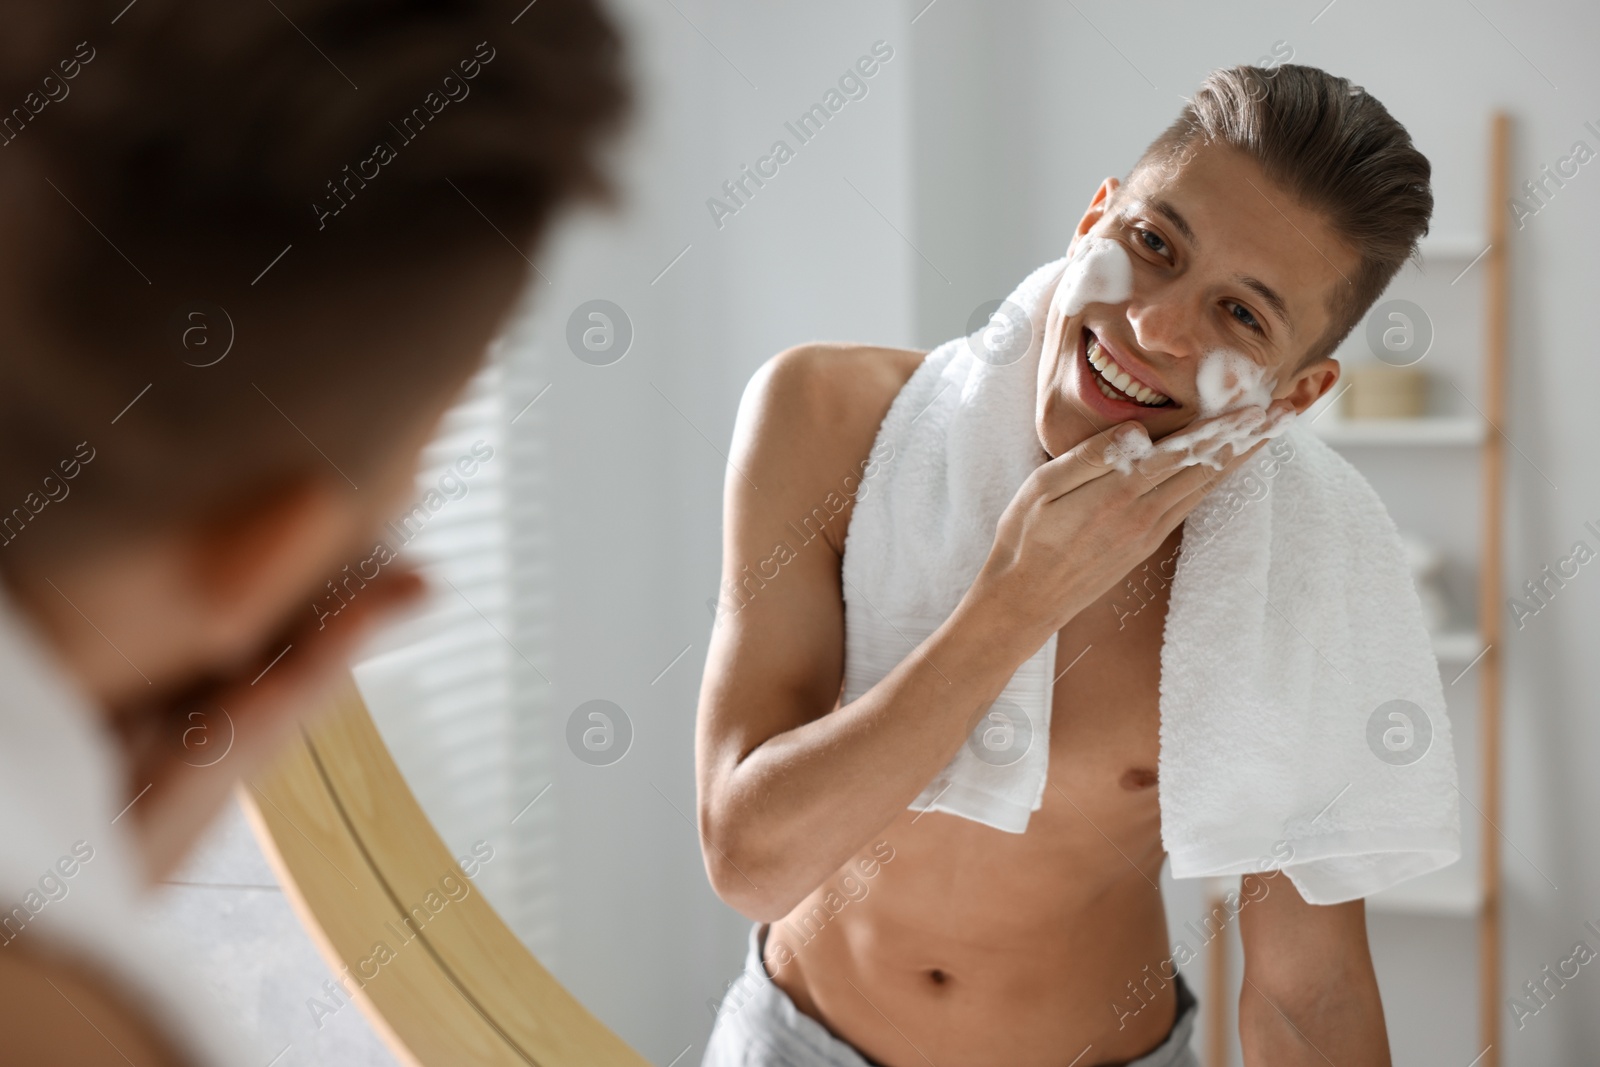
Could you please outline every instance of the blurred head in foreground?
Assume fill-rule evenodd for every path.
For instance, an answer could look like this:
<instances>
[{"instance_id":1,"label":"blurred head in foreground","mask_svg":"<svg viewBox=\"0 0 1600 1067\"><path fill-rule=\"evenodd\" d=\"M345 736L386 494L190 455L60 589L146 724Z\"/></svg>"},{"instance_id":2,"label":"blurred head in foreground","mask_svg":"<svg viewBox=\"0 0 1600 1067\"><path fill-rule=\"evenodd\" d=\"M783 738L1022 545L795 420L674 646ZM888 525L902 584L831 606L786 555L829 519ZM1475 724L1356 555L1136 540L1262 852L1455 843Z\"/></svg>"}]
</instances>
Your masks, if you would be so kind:
<instances>
[{"instance_id":1,"label":"blurred head in foreground","mask_svg":"<svg viewBox=\"0 0 1600 1067\"><path fill-rule=\"evenodd\" d=\"M0 573L9 594L118 733L130 782L156 782L130 815L150 876L171 868L227 793L327 690L364 627L418 590L416 578L388 559L335 622L319 619L312 605L359 562L370 563L379 528L410 496L418 453L506 317L560 208L584 198L608 198L603 152L630 101L618 31L593 0L541 0L513 21L504 4L318 0L242 5L177 0L105 3L7 6L0 44L0 491ZM226 706L237 734L231 756L211 772L169 773L188 707Z\"/></svg>"}]
</instances>

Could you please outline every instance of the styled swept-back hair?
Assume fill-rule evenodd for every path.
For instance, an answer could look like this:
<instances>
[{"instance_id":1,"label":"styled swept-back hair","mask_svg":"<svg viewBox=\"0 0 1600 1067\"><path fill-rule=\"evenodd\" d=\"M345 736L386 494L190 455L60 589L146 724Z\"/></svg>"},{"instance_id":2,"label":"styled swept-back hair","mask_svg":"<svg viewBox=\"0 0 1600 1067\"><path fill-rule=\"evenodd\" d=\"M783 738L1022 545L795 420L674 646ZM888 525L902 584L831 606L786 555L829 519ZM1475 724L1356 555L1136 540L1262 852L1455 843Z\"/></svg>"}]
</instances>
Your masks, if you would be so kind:
<instances>
[{"instance_id":1,"label":"styled swept-back hair","mask_svg":"<svg viewBox=\"0 0 1600 1067\"><path fill-rule=\"evenodd\" d=\"M1246 153L1260 165L1268 178L1307 208L1319 213L1359 257L1359 268L1338 287L1330 306L1332 323L1301 360L1300 367L1332 353L1377 300L1427 231L1433 206L1430 165L1403 127L1376 98L1349 81L1313 67L1289 64L1268 68L1240 66L1212 71L1172 125L1149 145L1132 170L1178 164L1200 145L1223 144Z\"/></svg>"}]
</instances>

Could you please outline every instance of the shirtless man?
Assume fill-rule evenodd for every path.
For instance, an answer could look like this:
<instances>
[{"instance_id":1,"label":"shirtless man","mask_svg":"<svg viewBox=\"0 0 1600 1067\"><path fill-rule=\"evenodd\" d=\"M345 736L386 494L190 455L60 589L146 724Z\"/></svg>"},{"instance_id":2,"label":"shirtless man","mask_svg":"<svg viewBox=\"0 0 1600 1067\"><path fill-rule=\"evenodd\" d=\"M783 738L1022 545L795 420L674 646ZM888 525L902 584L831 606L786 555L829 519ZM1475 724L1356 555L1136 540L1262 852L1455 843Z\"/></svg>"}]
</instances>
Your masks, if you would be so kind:
<instances>
[{"instance_id":1,"label":"shirtless man","mask_svg":"<svg viewBox=\"0 0 1600 1067\"><path fill-rule=\"evenodd\" d=\"M1173 957L1157 878L1164 859L1157 792L1160 659L1166 592L1134 616L1115 608L1125 576L1147 564L1169 576L1187 513L1254 449L1230 458L1223 471L1158 463L1127 475L1098 460L1120 425L1136 420L1157 440L1197 420L1197 357L1217 345L1241 350L1276 376L1273 407L1305 411L1338 380L1332 353L1410 255L1430 216L1429 165L1380 103L1319 69L1218 70L1126 178L1103 181L1074 232L1120 241L1135 266L1130 299L1065 316L1053 301L1043 339L1036 420L1042 462L1001 517L988 561L947 621L863 696L841 707L844 637L841 560L855 498L751 597L754 568L794 535L787 525L862 470L888 407L925 354L863 345L805 345L774 356L752 379L740 404L726 489L724 588L743 594L718 615L701 695L697 739L698 800L704 859L715 892L755 923L751 938L771 985L760 993L793 1004L765 1014L724 1002L705 1065L734 1063L1050 1067L1195 1063L1187 1047L1193 1000L1181 982L1141 983L1143 1008L1129 1010L1129 988ZM1246 1064L1389 1064L1382 1008L1366 940L1363 902L1309 906L1286 877L1246 875L1239 918L1246 963L1238 1026ZM1008 678L1055 630L1059 635L1045 799L1021 835L909 804L958 751ZM1109 399L1085 357L1091 338L1127 373L1168 399Z\"/></svg>"}]
</instances>

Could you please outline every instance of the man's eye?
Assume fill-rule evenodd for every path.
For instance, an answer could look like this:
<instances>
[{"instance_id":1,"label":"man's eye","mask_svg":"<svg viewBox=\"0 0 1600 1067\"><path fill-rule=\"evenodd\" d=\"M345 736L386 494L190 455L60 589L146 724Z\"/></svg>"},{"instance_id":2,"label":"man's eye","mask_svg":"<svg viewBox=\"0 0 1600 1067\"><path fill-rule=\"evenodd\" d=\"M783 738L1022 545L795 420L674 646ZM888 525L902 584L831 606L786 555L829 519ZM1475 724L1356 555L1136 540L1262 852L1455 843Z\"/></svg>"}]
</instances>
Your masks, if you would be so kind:
<instances>
[{"instance_id":1,"label":"man's eye","mask_svg":"<svg viewBox=\"0 0 1600 1067\"><path fill-rule=\"evenodd\" d=\"M1140 240L1151 250L1164 255L1167 248L1165 241L1157 234L1147 229L1137 229L1137 233Z\"/></svg>"},{"instance_id":2,"label":"man's eye","mask_svg":"<svg viewBox=\"0 0 1600 1067\"><path fill-rule=\"evenodd\" d=\"M1236 319L1258 333L1264 332L1259 323L1249 309L1238 303L1232 303L1230 306Z\"/></svg>"}]
</instances>

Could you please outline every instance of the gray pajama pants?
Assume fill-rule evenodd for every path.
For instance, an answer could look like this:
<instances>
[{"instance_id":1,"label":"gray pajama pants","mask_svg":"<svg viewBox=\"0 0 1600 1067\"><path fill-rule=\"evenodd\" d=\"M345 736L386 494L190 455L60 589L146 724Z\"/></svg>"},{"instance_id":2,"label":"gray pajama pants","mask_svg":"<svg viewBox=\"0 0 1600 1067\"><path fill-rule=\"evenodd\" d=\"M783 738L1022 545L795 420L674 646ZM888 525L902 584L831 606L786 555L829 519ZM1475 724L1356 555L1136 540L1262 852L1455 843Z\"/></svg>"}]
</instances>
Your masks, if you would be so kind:
<instances>
[{"instance_id":1,"label":"gray pajama pants","mask_svg":"<svg viewBox=\"0 0 1600 1067\"><path fill-rule=\"evenodd\" d=\"M881 1067L832 1033L817 1020L799 1010L786 993L774 984L765 971L762 955L768 924L752 923L744 970L726 993L719 1008L701 1067ZM1174 1026L1162 1044L1125 1067L1200 1067L1190 1045L1198 1004L1180 974L1175 979L1179 1009ZM1064 1066L1073 1052L1062 1057Z\"/></svg>"}]
</instances>

